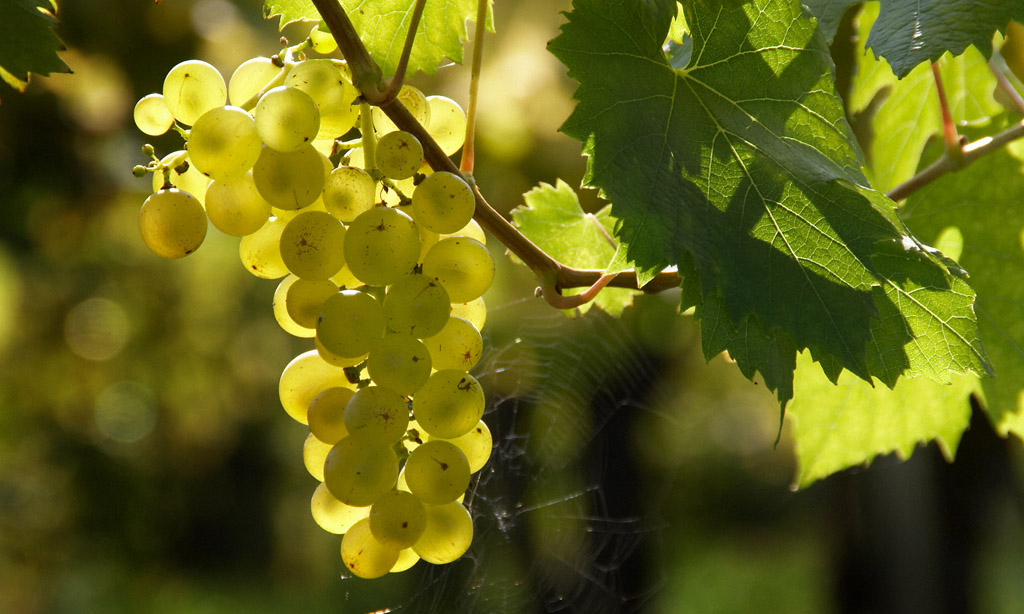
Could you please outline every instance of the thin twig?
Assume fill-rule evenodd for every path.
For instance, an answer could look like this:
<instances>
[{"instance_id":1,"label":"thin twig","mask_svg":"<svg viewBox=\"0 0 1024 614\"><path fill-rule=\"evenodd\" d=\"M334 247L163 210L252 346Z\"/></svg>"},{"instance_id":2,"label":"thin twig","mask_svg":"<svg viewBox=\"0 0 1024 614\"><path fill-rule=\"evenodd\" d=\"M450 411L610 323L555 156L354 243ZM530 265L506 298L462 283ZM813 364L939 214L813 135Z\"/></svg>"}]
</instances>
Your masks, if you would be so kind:
<instances>
[{"instance_id":1,"label":"thin twig","mask_svg":"<svg viewBox=\"0 0 1024 614\"><path fill-rule=\"evenodd\" d=\"M1024 99L1006 76L1002 68L997 63L997 56L994 52L992 59L989 60L988 64L999 85L1014 104L1018 112L1024 113ZM1005 61L1001 62L1005 65Z\"/></svg>"},{"instance_id":2,"label":"thin twig","mask_svg":"<svg viewBox=\"0 0 1024 614\"><path fill-rule=\"evenodd\" d=\"M407 70L408 64L412 49L424 8L426 0L416 0L411 17L409 29L405 41L402 52L397 65L395 75L392 77L383 93L383 99L378 105L397 97L401 90Z\"/></svg>"},{"instance_id":3,"label":"thin twig","mask_svg":"<svg viewBox=\"0 0 1024 614\"><path fill-rule=\"evenodd\" d=\"M477 114L478 92L482 64L484 35L486 28L487 0L478 0L477 20L475 26L474 43L466 127L465 137L460 160L460 170L466 174L473 174L475 161L475 127Z\"/></svg>"},{"instance_id":4,"label":"thin twig","mask_svg":"<svg viewBox=\"0 0 1024 614\"><path fill-rule=\"evenodd\" d=\"M949 107L938 63L932 63L931 68L935 82L940 108L942 118L944 141L947 154L954 155L958 155L960 151L961 145L960 139Z\"/></svg>"},{"instance_id":5,"label":"thin twig","mask_svg":"<svg viewBox=\"0 0 1024 614\"><path fill-rule=\"evenodd\" d=\"M539 289L542 295L549 304L559 309L573 309L581 306L593 300L601 290L605 287L615 278L615 274L604 274L582 293L575 295L561 295L557 288L550 284L543 282Z\"/></svg>"}]
</instances>

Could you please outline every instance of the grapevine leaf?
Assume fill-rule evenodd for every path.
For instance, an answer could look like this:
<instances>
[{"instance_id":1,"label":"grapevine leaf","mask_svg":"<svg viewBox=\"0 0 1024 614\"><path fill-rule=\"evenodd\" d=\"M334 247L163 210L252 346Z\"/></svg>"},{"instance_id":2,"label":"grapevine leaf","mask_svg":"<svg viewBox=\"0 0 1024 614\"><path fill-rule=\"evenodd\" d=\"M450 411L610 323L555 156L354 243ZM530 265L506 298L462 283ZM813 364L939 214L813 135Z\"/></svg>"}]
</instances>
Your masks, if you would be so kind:
<instances>
[{"instance_id":1,"label":"grapevine leaf","mask_svg":"<svg viewBox=\"0 0 1024 614\"><path fill-rule=\"evenodd\" d=\"M567 183L558 180L557 185L542 184L524 195L525 206L512 211L513 223L539 247L558 261L574 268L605 269L615 252L615 246L611 236L615 221L610 212L610 207L606 206L595 214L585 213L580 206L576 193ZM581 311L586 312L593 303L612 315L620 315L623 309L632 302L632 297L639 292L621 288L605 288L597 296L595 300L580 307ZM566 295L578 294L584 289L565 290Z\"/></svg>"},{"instance_id":2,"label":"grapevine leaf","mask_svg":"<svg viewBox=\"0 0 1024 614\"><path fill-rule=\"evenodd\" d=\"M684 293L708 322L704 322L705 353L724 346L748 375L759 370L784 404L789 397L796 350L808 348L833 380L845 368L866 379L874 376L892 386L901 374L923 374L942 381L963 370L986 373L987 364L977 336L970 289L947 273L945 265L907 236L888 198L866 187L860 155L834 87L831 60L823 40L798 3L786 0L721 3L699 0L686 3L686 22L694 45L689 65L674 71L661 48L675 8L675 2L577 0L561 35L548 45L579 83L576 109L561 129L582 142L589 161L584 183L599 189L613 204L619 248L611 267L635 266L642 283L668 264L692 269L697 290ZM932 354L916 350L923 338Z\"/></svg>"},{"instance_id":3,"label":"grapevine leaf","mask_svg":"<svg viewBox=\"0 0 1024 614\"><path fill-rule=\"evenodd\" d=\"M1020 318L1024 310L1024 211L1020 206L1024 198L1024 172L1021 159L1006 150L986 156L960 172L942 177L910 197L901 213L916 234L930 241L952 234L962 238L962 253L958 261L970 272L970 280L978 295L975 308L982 337L998 377L981 380L988 413L1000 434L1014 433L1024 439L1024 319Z\"/></svg>"},{"instance_id":4,"label":"grapevine leaf","mask_svg":"<svg viewBox=\"0 0 1024 614\"><path fill-rule=\"evenodd\" d=\"M928 64L919 65L902 79L897 79L885 59L877 59L864 48L857 61L857 70L850 99L850 112L864 112L880 93L884 93L884 101L872 110L872 140L868 151L871 168L872 185L879 190L888 191L911 177L918 168L922 153L929 138L941 133L942 121L935 80ZM956 124L983 123L1004 112L993 96L997 83L982 54L973 47L956 57L944 56L938 62L950 110ZM858 18L860 40L865 40L878 14L878 5L866 4Z\"/></svg>"},{"instance_id":5,"label":"grapevine leaf","mask_svg":"<svg viewBox=\"0 0 1024 614\"><path fill-rule=\"evenodd\" d=\"M431 75L447 58L461 64L463 51L463 42L468 39L467 20L475 19L478 0L432 0L425 5L409 61L407 74L411 75L420 70ZM409 26L415 0L342 0L342 5L374 60L379 64L386 78L395 72ZM301 20L320 21L321 17L310 0L266 0L264 12L267 17L280 15L282 28L289 23ZM492 30L490 12L488 8L488 27Z\"/></svg>"},{"instance_id":6,"label":"grapevine leaf","mask_svg":"<svg viewBox=\"0 0 1024 614\"><path fill-rule=\"evenodd\" d=\"M54 15L57 9L55 0L4 0L0 5L0 78L16 89L23 91L27 85L30 73L45 75L55 72L71 72L57 53L64 45L52 29L56 22Z\"/></svg>"},{"instance_id":7,"label":"grapevine leaf","mask_svg":"<svg viewBox=\"0 0 1024 614\"><path fill-rule=\"evenodd\" d=\"M877 56L886 58L896 76L902 79L923 62L934 62L947 52L957 57L973 44L986 58L991 57L993 36L997 32L1004 32L1010 20L1024 22L1024 0L919 0L912 2L901 0L883 0L879 3L865 3L865 8L881 15L867 37L867 44ZM860 0L805 0L808 10L817 17L824 33L829 41L834 37L839 21L846 9Z\"/></svg>"},{"instance_id":8,"label":"grapevine leaf","mask_svg":"<svg viewBox=\"0 0 1024 614\"><path fill-rule=\"evenodd\" d=\"M798 464L796 484L802 487L845 468L870 462L876 456L895 452L902 458L909 457L918 443L936 440L946 459L952 459L970 419L969 396L980 388L978 377L971 375L957 375L949 386L922 378L904 378L892 389L877 385L873 386L844 372L835 385L825 377L805 353L798 358L795 383L797 393L786 414L792 421Z\"/></svg>"}]
</instances>

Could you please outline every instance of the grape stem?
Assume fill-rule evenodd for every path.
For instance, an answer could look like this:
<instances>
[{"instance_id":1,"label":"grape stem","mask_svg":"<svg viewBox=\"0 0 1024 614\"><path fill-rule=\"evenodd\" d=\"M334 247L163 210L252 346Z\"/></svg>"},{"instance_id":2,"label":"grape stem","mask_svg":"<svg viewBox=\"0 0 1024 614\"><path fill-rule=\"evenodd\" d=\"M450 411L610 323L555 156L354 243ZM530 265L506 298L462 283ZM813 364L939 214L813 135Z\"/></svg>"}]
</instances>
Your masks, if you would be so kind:
<instances>
[{"instance_id":1,"label":"grape stem","mask_svg":"<svg viewBox=\"0 0 1024 614\"><path fill-rule=\"evenodd\" d=\"M382 95L385 101L391 100L397 97L401 90L407 69L409 59L415 38L425 5L425 0L417 0L414 6L410 20L410 24L405 41L402 52L397 65L395 75L392 77Z\"/></svg>"},{"instance_id":2,"label":"grape stem","mask_svg":"<svg viewBox=\"0 0 1024 614\"><path fill-rule=\"evenodd\" d=\"M663 271L640 288L636 271L632 270L611 274L599 269L578 269L562 264L541 249L490 206L474 182L461 171L409 111L397 99L385 96L380 68L370 56L348 16L337 0L311 0L328 26L352 72L353 84L361 91L364 102L379 107L399 129L412 133L422 144L426 161L434 171L447 171L459 176L473 187L476 204L474 217L483 228L496 238L529 267L541 282L542 295L550 302L564 289L582 287L592 290L603 278L608 277L591 293L595 295L603 286L639 289L648 292L658 292L679 286L681 279L676 271ZM566 297L578 301L577 297Z\"/></svg>"},{"instance_id":3,"label":"grape stem","mask_svg":"<svg viewBox=\"0 0 1024 614\"><path fill-rule=\"evenodd\" d=\"M474 35L474 42L470 84L466 131L460 161L460 170L467 175L473 175L475 160L475 128L477 109L479 84L482 65L484 35L486 30L487 0L478 0L478 7Z\"/></svg>"}]
</instances>

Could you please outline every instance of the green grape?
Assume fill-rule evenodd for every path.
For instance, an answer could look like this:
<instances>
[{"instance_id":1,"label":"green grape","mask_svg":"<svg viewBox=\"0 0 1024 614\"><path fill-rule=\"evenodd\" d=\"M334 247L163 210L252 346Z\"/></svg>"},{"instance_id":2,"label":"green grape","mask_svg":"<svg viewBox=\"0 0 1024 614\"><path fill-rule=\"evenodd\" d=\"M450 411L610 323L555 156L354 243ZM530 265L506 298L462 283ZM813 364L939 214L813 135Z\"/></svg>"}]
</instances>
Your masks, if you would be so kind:
<instances>
[{"instance_id":1,"label":"green grape","mask_svg":"<svg viewBox=\"0 0 1024 614\"><path fill-rule=\"evenodd\" d=\"M356 366L366 360L367 355L363 355L358 357L342 357L332 353L324 347L318 338L314 338L315 348L318 353L324 361L332 365L342 368ZM368 378L368 374L364 376L361 370L359 379L364 379Z\"/></svg>"},{"instance_id":2,"label":"green grape","mask_svg":"<svg viewBox=\"0 0 1024 614\"><path fill-rule=\"evenodd\" d=\"M330 278L341 288L354 289L364 285L361 281L352 274L348 266L343 266L341 270Z\"/></svg>"},{"instance_id":3,"label":"green grape","mask_svg":"<svg viewBox=\"0 0 1024 614\"><path fill-rule=\"evenodd\" d=\"M338 48L337 44L332 34L323 22L311 29L309 36L312 47L317 53L325 55L332 53Z\"/></svg>"},{"instance_id":4,"label":"green grape","mask_svg":"<svg viewBox=\"0 0 1024 614\"><path fill-rule=\"evenodd\" d=\"M322 193L325 177L321 154L312 145L306 144L295 151L286 153L264 146L258 159L253 167L253 176L255 184L261 194L272 206L287 210L297 210L312 204Z\"/></svg>"},{"instance_id":5,"label":"green grape","mask_svg":"<svg viewBox=\"0 0 1024 614\"><path fill-rule=\"evenodd\" d=\"M321 280L298 279L288 289L285 298L285 303L288 314L295 323L315 333L316 322L323 304L329 298L338 292L338 287L331 279Z\"/></svg>"},{"instance_id":6,"label":"green grape","mask_svg":"<svg viewBox=\"0 0 1024 614\"><path fill-rule=\"evenodd\" d=\"M454 501L467 490L470 480L470 471L466 455L456 445L441 439L426 441L410 453L404 469L405 477L410 490L415 496L425 503L433 505L439 505Z\"/></svg>"},{"instance_id":7,"label":"green grape","mask_svg":"<svg viewBox=\"0 0 1024 614\"><path fill-rule=\"evenodd\" d=\"M293 152L311 143L319 132L320 124L320 114L315 102L305 92L295 88L284 86L278 86L266 92L260 99L253 112L256 128L260 138L266 146L280 152Z\"/></svg>"},{"instance_id":8,"label":"green grape","mask_svg":"<svg viewBox=\"0 0 1024 614\"><path fill-rule=\"evenodd\" d=\"M354 396L355 391L349 388L333 387L325 390L315 397L309 407L307 418L311 433L319 440L328 444L333 445L349 434L344 422L345 407L350 399Z\"/></svg>"},{"instance_id":9,"label":"green grape","mask_svg":"<svg viewBox=\"0 0 1024 614\"><path fill-rule=\"evenodd\" d=\"M275 279L283 277L289 273L281 257L279 246L280 238L286 224L284 220L277 218L270 218L261 228L254 233L242 237L239 248L240 261L247 271L254 276L266 279Z\"/></svg>"},{"instance_id":10,"label":"green grape","mask_svg":"<svg viewBox=\"0 0 1024 614\"><path fill-rule=\"evenodd\" d=\"M375 164L378 170L387 177L393 179L404 179L412 177L420 168L423 162L423 151L420 142L410 133L403 131L394 131L383 135L379 140L376 147Z\"/></svg>"},{"instance_id":11,"label":"green grape","mask_svg":"<svg viewBox=\"0 0 1024 614\"><path fill-rule=\"evenodd\" d=\"M399 556L399 549L393 546L383 544L374 537L370 528L369 519L364 519L355 523L345 534L341 543L341 556L344 564L349 571L359 577L366 579L378 578L388 573L397 563Z\"/></svg>"},{"instance_id":12,"label":"green grape","mask_svg":"<svg viewBox=\"0 0 1024 614\"><path fill-rule=\"evenodd\" d=\"M424 561L439 565L453 562L465 554L472 542L473 534L472 520L467 509L459 501L436 506L430 505L426 506L427 522L423 533L417 543L413 545L413 549Z\"/></svg>"},{"instance_id":13,"label":"green grape","mask_svg":"<svg viewBox=\"0 0 1024 614\"><path fill-rule=\"evenodd\" d=\"M417 223L431 231L442 234L453 233L463 228L472 220L475 209L475 199L473 191L468 184L457 175L446 171L439 171L430 175L415 188L412 197L412 217Z\"/></svg>"},{"instance_id":14,"label":"green grape","mask_svg":"<svg viewBox=\"0 0 1024 614\"><path fill-rule=\"evenodd\" d=\"M359 506L370 505L382 495L392 489L397 482L398 472L398 461L394 451L386 444L372 444L349 436L342 439L336 443L328 454L324 466L324 481L333 496L348 505Z\"/></svg>"},{"instance_id":15,"label":"green grape","mask_svg":"<svg viewBox=\"0 0 1024 614\"><path fill-rule=\"evenodd\" d=\"M345 260L351 272L360 280L369 285L379 286L392 284L405 275L411 273L417 262L420 250L418 231L414 221L403 212L388 207L376 207L358 216L349 226L345 244Z\"/></svg>"},{"instance_id":16,"label":"green grape","mask_svg":"<svg viewBox=\"0 0 1024 614\"><path fill-rule=\"evenodd\" d=\"M327 532L335 534L344 534L357 522L368 517L371 507L358 507L345 504L339 501L331 495L325 484L321 482L314 491L310 504L311 514L315 522Z\"/></svg>"},{"instance_id":17,"label":"green grape","mask_svg":"<svg viewBox=\"0 0 1024 614\"><path fill-rule=\"evenodd\" d=\"M409 334L418 338L428 337L439 333L448 322L451 304L446 291L441 284L422 274L412 273L401 278L388 288L383 304L384 311L389 329L396 332Z\"/></svg>"},{"instance_id":18,"label":"green grape","mask_svg":"<svg viewBox=\"0 0 1024 614\"><path fill-rule=\"evenodd\" d=\"M156 254L165 258L181 258L195 251L204 240L207 230L207 218L202 206L197 199L188 193L173 188L168 190L161 190L149 196L142 205L139 217L139 228L145 244Z\"/></svg>"},{"instance_id":19,"label":"green grape","mask_svg":"<svg viewBox=\"0 0 1024 614\"><path fill-rule=\"evenodd\" d=\"M359 291L349 290L342 290L327 300L323 305L317 324L317 337L327 350L339 356L348 358L366 355L384 335L385 321L383 310L379 302L370 295Z\"/></svg>"},{"instance_id":20,"label":"green grape","mask_svg":"<svg viewBox=\"0 0 1024 614\"><path fill-rule=\"evenodd\" d=\"M190 159L198 170L212 179L229 180L243 175L253 167L261 152L261 145L254 120L248 113L238 107L224 106L209 110L196 120L189 134L188 150Z\"/></svg>"},{"instance_id":21,"label":"green grape","mask_svg":"<svg viewBox=\"0 0 1024 614\"><path fill-rule=\"evenodd\" d=\"M422 262L423 259L429 251L430 248L440 240L440 236L437 232L432 231L421 225L418 225L421 247L419 260Z\"/></svg>"},{"instance_id":22,"label":"green grape","mask_svg":"<svg viewBox=\"0 0 1024 614\"><path fill-rule=\"evenodd\" d=\"M361 169L351 166L341 166L331 171L327 177L324 185L323 198L327 211L343 222L350 223L361 214L373 208L376 183L368 173Z\"/></svg>"},{"instance_id":23,"label":"green grape","mask_svg":"<svg viewBox=\"0 0 1024 614\"><path fill-rule=\"evenodd\" d=\"M345 426L351 438L370 444L392 445L400 441L406 432L409 420L408 406L403 398L391 389L378 386L371 386L359 390L346 405L344 416Z\"/></svg>"},{"instance_id":24,"label":"green grape","mask_svg":"<svg viewBox=\"0 0 1024 614\"><path fill-rule=\"evenodd\" d=\"M227 91L229 100L232 105L249 108L255 103L251 100L256 96L281 73L283 69L275 65L271 59L264 57L255 57L244 62L238 66L230 77Z\"/></svg>"},{"instance_id":25,"label":"green grape","mask_svg":"<svg viewBox=\"0 0 1024 614\"><path fill-rule=\"evenodd\" d=\"M375 538L382 543L401 549L410 548L422 534L426 524L426 513L423 503L414 495L409 492L393 490L385 494L372 504L369 517L371 530Z\"/></svg>"},{"instance_id":26,"label":"green grape","mask_svg":"<svg viewBox=\"0 0 1024 614\"><path fill-rule=\"evenodd\" d=\"M300 280L297 276L290 274L283 279L275 290L272 307L275 318L282 329L289 334L301 338L311 338L315 336L315 330L299 325L290 315L287 308L287 296L291 288L296 282Z\"/></svg>"},{"instance_id":27,"label":"green grape","mask_svg":"<svg viewBox=\"0 0 1024 614\"><path fill-rule=\"evenodd\" d=\"M369 353L368 370L372 380L377 384L390 389L401 395L408 396L413 395L429 378L431 371L431 355L423 342L408 334L395 333L384 336Z\"/></svg>"},{"instance_id":28,"label":"green grape","mask_svg":"<svg viewBox=\"0 0 1024 614\"><path fill-rule=\"evenodd\" d=\"M226 181L215 180L210 183L206 193L206 211L212 224L226 234L242 237L258 231L269 219L271 212L271 206L259 193L253 181L251 171Z\"/></svg>"},{"instance_id":29,"label":"green grape","mask_svg":"<svg viewBox=\"0 0 1024 614\"><path fill-rule=\"evenodd\" d=\"M414 566L421 559L411 548L401 549L400 551L398 560L388 573L399 573L407 570Z\"/></svg>"},{"instance_id":30,"label":"green grape","mask_svg":"<svg viewBox=\"0 0 1024 614\"><path fill-rule=\"evenodd\" d=\"M324 465L328 454L333 446L322 442L311 434L309 434L304 441L303 450L303 459L304 465L312 477L321 482L324 480Z\"/></svg>"},{"instance_id":31,"label":"green grape","mask_svg":"<svg viewBox=\"0 0 1024 614\"><path fill-rule=\"evenodd\" d=\"M475 219L471 219L464 227L453 233L443 234L438 237L441 239L453 237L466 237L474 239L478 241L482 244L486 245L486 234Z\"/></svg>"},{"instance_id":32,"label":"green grape","mask_svg":"<svg viewBox=\"0 0 1024 614\"><path fill-rule=\"evenodd\" d=\"M403 84L397 98L422 126L427 126L430 120L430 113L431 109L427 99L421 90L413 86ZM380 107L373 107L371 113L375 131L379 134L384 134L398 130L397 126L390 120Z\"/></svg>"},{"instance_id":33,"label":"green grape","mask_svg":"<svg viewBox=\"0 0 1024 614\"><path fill-rule=\"evenodd\" d=\"M301 354L292 360L283 370L279 383L279 397L286 413L300 423L307 424L309 406L320 393L329 388L336 387L353 388L343 370L324 361L314 349Z\"/></svg>"},{"instance_id":34,"label":"green grape","mask_svg":"<svg viewBox=\"0 0 1024 614\"><path fill-rule=\"evenodd\" d=\"M208 110L226 105L227 100L227 89L223 78L214 66L200 60L190 60L178 64L169 71L163 83L163 94L167 108L174 117L183 124L191 125Z\"/></svg>"},{"instance_id":35,"label":"green grape","mask_svg":"<svg viewBox=\"0 0 1024 614\"><path fill-rule=\"evenodd\" d=\"M317 139L332 139L342 135L353 127L358 116L358 105L352 105L358 94L345 77L337 64L329 59L312 59L294 64L285 79L286 85L305 92L313 101L319 110L321 120Z\"/></svg>"},{"instance_id":36,"label":"green grape","mask_svg":"<svg viewBox=\"0 0 1024 614\"><path fill-rule=\"evenodd\" d=\"M288 222L281 236L280 248L282 258L289 271L303 279L316 280L325 280L339 271L344 264L344 253L343 248L346 231L341 222L326 212L311 211L300 213Z\"/></svg>"},{"instance_id":37,"label":"green grape","mask_svg":"<svg viewBox=\"0 0 1024 614\"><path fill-rule=\"evenodd\" d=\"M433 437L445 439L456 438L470 431L481 419L485 404L485 398L481 386L474 377L460 370L445 370L435 372L418 392L413 401L413 411L416 420L424 431Z\"/></svg>"},{"instance_id":38,"label":"green grape","mask_svg":"<svg viewBox=\"0 0 1024 614\"><path fill-rule=\"evenodd\" d=\"M452 304L451 309L451 316L465 319L471 323L479 332L484 327L486 320L486 306L483 298L479 297L469 302Z\"/></svg>"},{"instance_id":39,"label":"green grape","mask_svg":"<svg viewBox=\"0 0 1024 614\"><path fill-rule=\"evenodd\" d=\"M473 368L480 359L483 347L482 338L479 331L467 320L457 317L451 317L440 333L422 340L429 352L433 368L437 370L455 369L467 371Z\"/></svg>"},{"instance_id":40,"label":"green grape","mask_svg":"<svg viewBox=\"0 0 1024 614\"><path fill-rule=\"evenodd\" d=\"M430 108L430 120L426 127L427 131L434 139L446 155L450 156L457 152L463 145L466 130L467 118L466 114L455 100L441 96L428 96L427 101Z\"/></svg>"},{"instance_id":41,"label":"green grape","mask_svg":"<svg viewBox=\"0 0 1024 614\"><path fill-rule=\"evenodd\" d=\"M169 111L162 95L154 93L143 97L136 103L133 113L134 122L141 132L151 136L158 136L167 132L174 123L174 118Z\"/></svg>"},{"instance_id":42,"label":"green grape","mask_svg":"<svg viewBox=\"0 0 1024 614\"><path fill-rule=\"evenodd\" d=\"M484 467L489 459L493 448L492 435L485 422L481 420L473 429L459 437L447 440L464 452L467 458L470 474L475 473ZM427 434L427 441L437 439Z\"/></svg>"},{"instance_id":43,"label":"green grape","mask_svg":"<svg viewBox=\"0 0 1024 614\"><path fill-rule=\"evenodd\" d=\"M169 179L172 186L189 193L203 204L210 181L209 177L204 176L193 164L189 163L188 154L185 150L179 150L169 154L161 159L160 165L170 168ZM153 173L152 185L154 193L164 187L165 179L164 172ZM181 168L184 162L186 169L184 173L179 173L177 169Z\"/></svg>"},{"instance_id":44,"label":"green grape","mask_svg":"<svg viewBox=\"0 0 1024 614\"><path fill-rule=\"evenodd\" d=\"M440 282L446 289L453 303L467 302L479 297L490 287L494 274L494 263L486 247L477 241L463 237L454 237L441 240L431 248L423 259L422 270L424 274Z\"/></svg>"}]
</instances>

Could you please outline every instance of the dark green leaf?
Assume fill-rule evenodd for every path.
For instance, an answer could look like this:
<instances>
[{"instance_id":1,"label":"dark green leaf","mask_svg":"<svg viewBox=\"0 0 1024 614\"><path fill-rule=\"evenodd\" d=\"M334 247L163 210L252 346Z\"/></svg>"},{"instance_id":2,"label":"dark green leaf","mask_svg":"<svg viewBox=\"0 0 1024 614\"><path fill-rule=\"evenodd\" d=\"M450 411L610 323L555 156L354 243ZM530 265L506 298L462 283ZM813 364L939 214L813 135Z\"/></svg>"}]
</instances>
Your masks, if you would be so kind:
<instances>
[{"instance_id":1,"label":"dark green leaf","mask_svg":"<svg viewBox=\"0 0 1024 614\"><path fill-rule=\"evenodd\" d=\"M53 14L56 10L55 0L1 0L0 5L0 78L21 91L27 84L30 73L45 75L55 72L71 72L57 54L64 46L52 29L56 22Z\"/></svg>"}]
</instances>

